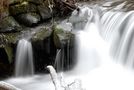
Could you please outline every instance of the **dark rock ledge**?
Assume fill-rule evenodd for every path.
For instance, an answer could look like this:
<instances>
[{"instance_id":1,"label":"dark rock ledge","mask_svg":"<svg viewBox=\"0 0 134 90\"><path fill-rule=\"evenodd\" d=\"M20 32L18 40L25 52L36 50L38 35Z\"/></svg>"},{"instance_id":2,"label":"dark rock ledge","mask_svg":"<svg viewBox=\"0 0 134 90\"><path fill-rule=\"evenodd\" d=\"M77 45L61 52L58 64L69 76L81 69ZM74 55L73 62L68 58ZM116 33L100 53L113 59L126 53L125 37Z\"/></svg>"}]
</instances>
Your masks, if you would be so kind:
<instances>
[{"instance_id":1,"label":"dark rock ledge","mask_svg":"<svg viewBox=\"0 0 134 90\"><path fill-rule=\"evenodd\" d=\"M63 57L59 58L65 60L64 65L65 69L69 69L73 67L74 62L73 59L74 39L74 35L70 31L66 31L61 28L57 28L57 24L52 25L51 23L51 19L62 17L65 18L69 15L70 15L72 11L76 8L75 3L76 2L68 2L71 0L67 0L67 2L60 2L57 0L9 0L8 4L9 4L4 11L0 12L0 63L0 73L1 73L0 77L5 77L13 75L14 71L15 56L17 44L20 39L23 38L28 38L31 42L33 47L34 61L35 69L36 73L46 72L44 68L46 66L50 64L54 66L57 50L61 49L62 53L61 53L64 58ZM54 5L51 7L49 6Z\"/></svg>"}]
</instances>

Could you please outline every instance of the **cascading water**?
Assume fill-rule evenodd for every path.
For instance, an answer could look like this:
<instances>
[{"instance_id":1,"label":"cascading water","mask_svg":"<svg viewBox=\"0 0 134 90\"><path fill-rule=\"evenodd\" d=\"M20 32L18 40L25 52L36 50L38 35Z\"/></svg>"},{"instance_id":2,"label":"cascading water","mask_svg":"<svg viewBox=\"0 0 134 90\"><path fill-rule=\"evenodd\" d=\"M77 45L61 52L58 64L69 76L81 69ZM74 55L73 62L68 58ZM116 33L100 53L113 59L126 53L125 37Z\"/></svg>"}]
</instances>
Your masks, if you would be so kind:
<instances>
[{"instance_id":1,"label":"cascading water","mask_svg":"<svg viewBox=\"0 0 134 90\"><path fill-rule=\"evenodd\" d=\"M99 65L101 57L100 57L101 55L99 54L106 54L103 49L104 44L105 44L103 40L99 34L98 30L99 28L98 29L99 16L95 14L92 13L94 13L93 10L87 7L82 7L79 15L77 14L80 12L74 11L78 13L72 13L75 15L70 17L70 22L74 24L72 25L76 25L72 28L74 28L76 35L76 42L78 54L77 57L78 64L76 66L74 71L72 72L80 74L79 72L83 73L87 72L86 73L94 68ZM76 19L74 19L74 17L75 16L75 18L78 18ZM77 26L78 23L78 28ZM105 46L106 48L106 45Z\"/></svg>"},{"instance_id":2,"label":"cascading water","mask_svg":"<svg viewBox=\"0 0 134 90\"><path fill-rule=\"evenodd\" d=\"M134 41L133 40L133 30L134 22L133 24L134 19L133 12L120 12L110 11L102 13L103 15L97 14L95 9L91 9L87 7L82 7L80 13L79 11L79 15L76 10L73 14L75 14L70 21L73 25L73 32L76 33L78 54L78 61L74 69L68 72L63 73L64 76L67 82L73 82L74 79L77 78L81 80L83 85L86 90L133 90L134 88L133 84L134 82L134 74L127 69L125 68L121 65L114 62L109 54L111 48L114 55L117 56L116 60L120 59L122 61L126 60L127 64L128 63L132 62L131 65L132 67L133 60L133 48L132 46ZM21 88L25 90L54 90L54 88L53 83L50 82L50 78L49 78L44 75L39 75L34 77L23 79L25 78L8 80L6 81ZM59 50L57 54L57 58L56 61L59 61L57 60L61 54L61 50Z\"/></svg>"},{"instance_id":3,"label":"cascading water","mask_svg":"<svg viewBox=\"0 0 134 90\"><path fill-rule=\"evenodd\" d=\"M102 17L101 21L103 26L103 28L101 32L101 33L105 40L106 38L111 44L112 51L112 55L114 56L116 60L121 62L126 65L130 67L134 67L134 56L133 54L134 50L133 46L134 42L134 36L133 38L134 30L134 11L126 12L114 12L108 11L110 12L105 13Z\"/></svg>"},{"instance_id":4,"label":"cascading water","mask_svg":"<svg viewBox=\"0 0 134 90\"><path fill-rule=\"evenodd\" d=\"M62 62L63 64L63 60L61 60L61 49L59 49L58 51L57 49L57 54L55 60L54 66L57 72L61 69L59 68L63 68L62 64L63 66ZM61 62L60 63L60 61L61 61Z\"/></svg>"},{"instance_id":5,"label":"cascading water","mask_svg":"<svg viewBox=\"0 0 134 90\"><path fill-rule=\"evenodd\" d=\"M29 40L22 39L20 40L19 41L17 47L16 56L15 71L15 75L16 77L25 76L33 75L34 74L33 59L33 55L31 42L27 41Z\"/></svg>"}]
</instances>

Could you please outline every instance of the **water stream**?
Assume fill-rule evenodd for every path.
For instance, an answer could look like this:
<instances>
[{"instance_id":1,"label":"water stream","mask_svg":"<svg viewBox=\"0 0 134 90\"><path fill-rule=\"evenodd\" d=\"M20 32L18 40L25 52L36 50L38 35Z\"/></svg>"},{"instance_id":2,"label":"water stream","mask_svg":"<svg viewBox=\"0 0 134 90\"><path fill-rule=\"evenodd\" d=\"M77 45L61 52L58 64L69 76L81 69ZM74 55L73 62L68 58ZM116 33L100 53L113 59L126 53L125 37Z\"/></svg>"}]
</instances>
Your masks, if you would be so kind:
<instances>
[{"instance_id":1,"label":"water stream","mask_svg":"<svg viewBox=\"0 0 134 90\"><path fill-rule=\"evenodd\" d=\"M83 87L87 90L134 90L134 85L133 87L134 79L134 75L133 70L129 69L125 67L122 64L118 63L114 62L116 61L125 62L125 65L132 67L134 62L133 59L134 58L133 53L134 48L133 47L134 39L133 41L134 22L133 24L134 19L133 12L121 12L109 11L105 12L100 15L97 10L99 9L91 9L85 6L81 8L81 9L80 15L76 10L73 14L74 16L70 17L70 21L73 25L73 31L76 35L77 40L76 41L78 52L77 58L78 58L77 63L74 69L70 71L66 72L63 72L63 76L65 77L66 82L70 83L74 81L74 79L78 79L82 81L82 83ZM49 75L33 75L35 76L24 78L12 78L5 81L9 83L10 83L24 90L54 90L54 86ZM26 50L23 49L24 52L20 54L23 55L25 52L30 53L28 48L30 48L31 44L27 41L23 40L18 43L22 43L21 46L26 48ZM23 69L26 70L26 67L22 67L19 69L22 74ZM57 55L61 55L61 50L59 50L58 52L57 50ZM59 56L57 56L56 61L58 61ZM24 59L25 55L21 57Z\"/></svg>"},{"instance_id":2,"label":"water stream","mask_svg":"<svg viewBox=\"0 0 134 90\"><path fill-rule=\"evenodd\" d=\"M25 76L29 76L30 74L30 76L34 74L33 59L33 55L31 42L27 41L29 40L22 39L20 40L19 41L17 46L16 57L15 71L15 75L16 77Z\"/></svg>"}]
</instances>

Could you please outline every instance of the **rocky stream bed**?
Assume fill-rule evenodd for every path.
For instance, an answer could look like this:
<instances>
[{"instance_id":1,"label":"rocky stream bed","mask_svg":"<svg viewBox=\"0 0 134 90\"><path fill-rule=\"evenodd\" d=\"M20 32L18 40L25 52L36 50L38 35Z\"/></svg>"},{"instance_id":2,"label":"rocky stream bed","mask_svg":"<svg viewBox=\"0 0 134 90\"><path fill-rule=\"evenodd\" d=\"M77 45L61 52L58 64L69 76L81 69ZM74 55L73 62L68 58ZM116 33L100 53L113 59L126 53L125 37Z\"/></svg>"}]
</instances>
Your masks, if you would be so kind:
<instances>
[{"instance_id":1,"label":"rocky stream bed","mask_svg":"<svg viewBox=\"0 0 134 90\"><path fill-rule=\"evenodd\" d=\"M0 10L0 74L1 72L0 77L6 77L10 76L14 74L14 64L15 60L16 48L18 41L23 38L27 38L32 43L34 55L34 61L36 73L43 72L48 72L44 70L44 67L50 64L54 64L57 51L61 49L64 53L65 66L67 70L68 69L72 68L74 63L73 59L75 46L74 43L75 37L71 29L69 30L63 30L66 28L59 24L66 19L66 23L69 15L70 16L73 10L77 9L78 2L80 2L86 4L94 5L95 4L104 8L107 8L104 10L109 10L113 9L119 5L123 5L121 9L120 10L124 11L128 11L133 10L134 5L133 1L129 0L125 1L126 0L112 1L113 2L106 0L61 0L63 1L57 0L8 0L2 0L0 4L1 5ZM69 64L73 64L68 66L66 62L67 59L69 59Z\"/></svg>"}]
</instances>

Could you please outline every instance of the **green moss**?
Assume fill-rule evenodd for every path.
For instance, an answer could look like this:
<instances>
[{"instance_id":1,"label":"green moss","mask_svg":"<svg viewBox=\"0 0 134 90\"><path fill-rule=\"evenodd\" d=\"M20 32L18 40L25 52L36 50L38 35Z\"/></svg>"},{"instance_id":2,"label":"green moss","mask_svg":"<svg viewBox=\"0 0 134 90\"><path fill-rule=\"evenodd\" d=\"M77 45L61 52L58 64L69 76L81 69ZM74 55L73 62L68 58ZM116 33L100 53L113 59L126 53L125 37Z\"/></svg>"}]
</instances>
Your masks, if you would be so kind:
<instances>
[{"instance_id":1,"label":"green moss","mask_svg":"<svg viewBox=\"0 0 134 90\"><path fill-rule=\"evenodd\" d=\"M33 41L42 40L43 40L51 35L52 32L53 31L47 28L39 28L41 29L37 32L35 34L32 39Z\"/></svg>"},{"instance_id":2,"label":"green moss","mask_svg":"<svg viewBox=\"0 0 134 90\"><path fill-rule=\"evenodd\" d=\"M74 33L73 35L71 32L63 30L63 29L55 27L54 30L53 37L55 46L58 48L63 48L61 47L65 45L69 42L67 41L71 41L74 37Z\"/></svg>"},{"instance_id":3,"label":"green moss","mask_svg":"<svg viewBox=\"0 0 134 90\"><path fill-rule=\"evenodd\" d=\"M0 34L0 47L6 47L8 45L12 44L16 44L17 41L20 34L21 33L3 33L5 34L1 33Z\"/></svg>"},{"instance_id":4,"label":"green moss","mask_svg":"<svg viewBox=\"0 0 134 90\"><path fill-rule=\"evenodd\" d=\"M20 33L9 33L7 34L6 35L6 36L8 43L13 43L14 45L17 41L18 39L18 35L19 37Z\"/></svg>"},{"instance_id":5,"label":"green moss","mask_svg":"<svg viewBox=\"0 0 134 90\"><path fill-rule=\"evenodd\" d=\"M1 22L0 27L0 31L3 32L7 32L16 31L20 31L21 30L21 26L17 23L19 22L15 22L17 21L12 17L10 15L9 17L5 17Z\"/></svg>"},{"instance_id":6,"label":"green moss","mask_svg":"<svg viewBox=\"0 0 134 90\"><path fill-rule=\"evenodd\" d=\"M33 4L29 4L31 3L25 1L20 4L14 5L9 7L9 10L11 15L15 15L25 13L32 12L36 12L37 10L36 11L36 6Z\"/></svg>"}]
</instances>

